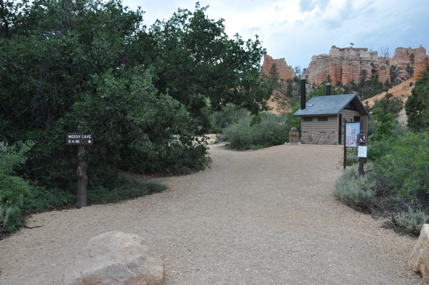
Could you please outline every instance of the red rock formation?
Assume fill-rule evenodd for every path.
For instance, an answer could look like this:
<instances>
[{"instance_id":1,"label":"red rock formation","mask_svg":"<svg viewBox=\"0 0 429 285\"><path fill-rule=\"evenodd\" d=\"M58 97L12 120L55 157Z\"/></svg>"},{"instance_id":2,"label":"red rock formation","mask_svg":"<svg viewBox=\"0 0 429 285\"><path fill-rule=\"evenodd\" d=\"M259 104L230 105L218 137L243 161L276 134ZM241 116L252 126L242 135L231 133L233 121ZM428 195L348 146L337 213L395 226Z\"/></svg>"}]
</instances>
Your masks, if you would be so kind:
<instances>
[{"instance_id":1,"label":"red rock formation","mask_svg":"<svg viewBox=\"0 0 429 285\"><path fill-rule=\"evenodd\" d=\"M341 83L346 84L353 80L358 83L361 70L366 70L368 79L374 76L378 76L379 81L383 83L390 80L390 65L396 65L398 69L398 74L401 79L405 80L409 78L407 70L407 64L414 68L414 80L419 79L429 64L429 57L426 53L426 49L421 46L415 49L409 48L396 48L394 57L387 59L378 56L377 52L370 51L366 48L339 48L333 46L328 55L324 54L313 57L309 67L306 72L309 83L320 85L329 75L333 84ZM412 62L412 54L414 57L414 62Z\"/></svg>"},{"instance_id":2,"label":"red rock formation","mask_svg":"<svg viewBox=\"0 0 429 285\"><path fill-rule=\"evenodd\" d=\"M421 46L415 49L411 48L404 48L402 47L396 48L394 57L389 60L389 64L398 66L398 72L400 77L404 79L409 77L407 70L407 64L414 68L414 74L413 79L417 80L421 78L422 74L426 69L429 64L429 57L426 53L426 49ZM414 57L414 62L412 61L412 57Z\"/></svg>"},{"instance_id":3,"label":"red rock formation","mask_svg":"<svg viewBox=\"0 0 429 285\"><path fill-rule=\"evenodd\" d=\"M291 80L294 76L295 78L295 73L294 69L290 66L288 66L284 58L278 59L274 59L270 56L268 55L264 55L264 61L262 67L263 70L266 75L269 75L271 69L273 64L275 63L278 74L280 80L286 81Z\"/></svg>"},{"instance_id":4,"label":"red rock formation","mask_svg":"<svg viewBox=\"0 0 429 285\"><path fill-rule=\"evenodd\" d=\"M328 55L324 54L316 56L313 56L311 63L306 72L309 83L319 85L326 80L329 74L331 81L334 85L338 83L346 84L353 80L358 83L361 70L366 70L368 79L374 76L378 76L380 81L384 83L388 79L390 78L390 68L385 62L379 59L377 52L370 51L366 48L338 48L333 45Z\"/></svg>"}]
</instances>

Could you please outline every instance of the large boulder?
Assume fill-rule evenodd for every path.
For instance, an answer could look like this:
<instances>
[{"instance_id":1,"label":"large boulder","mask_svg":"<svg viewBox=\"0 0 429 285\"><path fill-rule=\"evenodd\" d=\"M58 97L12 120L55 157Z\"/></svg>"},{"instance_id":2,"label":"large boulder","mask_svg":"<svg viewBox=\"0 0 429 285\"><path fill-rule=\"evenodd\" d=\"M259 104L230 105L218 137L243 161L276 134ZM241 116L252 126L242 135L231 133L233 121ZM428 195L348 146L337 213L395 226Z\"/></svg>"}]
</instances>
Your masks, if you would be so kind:
<instances>
[{"instance_id":1,"label":"large boulder","mask_svg":"<svg viewBox=\"0 0 429 285\"><path fill-rule=\"evenodd\" d=\"M421 272L423 278L429 281L429 225L425 223L421 230L419 239L415 245L411 255L408 261L409 267L415 272Z\"/></svg>"},{"instance_id":2,"label":"large boulder","mask_svg":"<svg viewBox=\"0 0 429 285\"><path fill-rule=\"evenodd\" d=\"M113 284L117 285L122 284L132 285L142 284L146 285L157 284L162 284L164 277L164 266L163 262L148 245L144 239L138 235L112 231L97 236L90 239L86 246L78 253L73 264L67 268L63 276L62 285L96 285Z\"/></svg>"}]
</instances>

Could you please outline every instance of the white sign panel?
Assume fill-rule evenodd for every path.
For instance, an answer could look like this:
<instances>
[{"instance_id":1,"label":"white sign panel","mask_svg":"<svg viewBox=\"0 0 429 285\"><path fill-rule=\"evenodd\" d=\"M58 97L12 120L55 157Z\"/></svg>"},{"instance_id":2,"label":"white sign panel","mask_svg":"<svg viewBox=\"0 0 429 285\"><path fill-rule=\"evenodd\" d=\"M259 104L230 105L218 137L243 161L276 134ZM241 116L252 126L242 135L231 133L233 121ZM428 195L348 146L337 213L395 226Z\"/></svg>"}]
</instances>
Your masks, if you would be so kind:
<instances>
[{"instance_id":1,"label":"white sign panel","mask_svg":"<svg viewBox=\"0 0 429 285\"><path fill-rule=\"evenodd\" d=\"M358 157L361 158L367 158L367 146L358 146Z\"/></svg>"}]
</instances>

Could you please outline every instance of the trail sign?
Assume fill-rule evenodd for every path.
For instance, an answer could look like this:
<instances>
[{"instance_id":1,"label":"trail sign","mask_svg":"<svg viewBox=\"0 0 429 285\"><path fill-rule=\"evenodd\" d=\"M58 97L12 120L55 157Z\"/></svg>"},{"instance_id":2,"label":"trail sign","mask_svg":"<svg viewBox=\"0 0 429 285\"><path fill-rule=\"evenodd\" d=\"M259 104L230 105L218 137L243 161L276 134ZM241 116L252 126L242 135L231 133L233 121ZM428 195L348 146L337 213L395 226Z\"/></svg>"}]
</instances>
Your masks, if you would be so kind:
<instances>
[{"instance_id":1,"label":"trail sign","mask_svg":"<svg viewBox=\"0 0 429 285\"><path fill-rule=\"evenodd\" d=\"M367 136L367 134L363 133L359 133L357 139L358 137L358 143L366 143L368 139Z\"/></svg>"},{"instance_id":2,"label":"trail sign","mask_svg":"<svg viewBox=\"0 0 429 285\"><path fill-rule=\"evenodd\" d=\"M76 145L80 146L85 145L92 145L93 143L93 141L92 134L72 133L67 133L66 140L66 145Z\"/></svg>"}]
</instances>

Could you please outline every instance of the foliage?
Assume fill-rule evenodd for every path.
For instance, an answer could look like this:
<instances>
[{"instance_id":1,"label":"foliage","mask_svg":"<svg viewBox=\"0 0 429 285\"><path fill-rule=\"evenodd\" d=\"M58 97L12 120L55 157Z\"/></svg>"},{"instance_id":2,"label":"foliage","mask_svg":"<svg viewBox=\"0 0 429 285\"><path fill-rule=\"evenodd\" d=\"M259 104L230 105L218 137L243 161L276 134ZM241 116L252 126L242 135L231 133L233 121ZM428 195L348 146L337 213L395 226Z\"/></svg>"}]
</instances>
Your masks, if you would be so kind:
<instances>
[{"instance_id":1,"label":"foliage","mask_svg":"<svg viewBox=\"0 0 429 285\"><path fill-rule=\"evenodd\" d=\"M393 94L389 93L387 94L380 100L374 100L374 104L372 108L369 110L371 111L376 108L380 108L384 113L391 113L396 117L402 109L403 107L403 101L399 98L393 96Z\"/></svg>"},{"instance_id":2,"label":"foliage","mask_svg":"<svg viewBox=\"0 0 429 285\"><path fill-rule=\"evenodd\" d=\"M253 115L245 116L247 117L241 119L236 123L229 126L224 130L224 134L231 148L239 150L257 149L282 144L288 141L288 137L290 126L286 120L286 116L280 116L268 113L262 113L257 116Z\"/></svg>"},{"instance_id":3,"label":"foliage","mask_svg":"<svg viewBox=\"0 0 429 285\"><path fill-rule=\"evenodd\" d=\"M99 187L88 193L88 204L101 204L117 202L128 199L131 199L150 194L157 193L164 191L167 187L163 185L155 183L142 183L127 177L125 175L121 175L121 179L123 180L120 184L120 186L110 190L103 187Z\"/></svg>"},{"instance_id":4,"label":"foliage","mask_svg":"<svg viewBox=\"0 0 429 285\"><path fill-rule=\"evenodd\" d=\"M427 201L429 180L429 171L427 162L429 159L429 154L427 150L429 146L429 132L418 134L409 132L397 138L395 143L391 145L388 155L380 157L374 167L374 176L377 180L377 191L380 195L390 197L391 201L391 207L405 210L409 209L414 210L424 209L429 206L429 202Z\"/></svg>"},{"instance_id":5,"label":"foliage","mask_svg":"<svg viewBox=\"0 0 429 285\"><path fill-rule=\"evenodd\" d=\"M307 97L307 101L308 100L315 96L325 96L326 94L326 84L330 81L324 81L320 86L320 87L313 91L311 91ZM335 95L339 94L337 90L335 88L331 88L331 95Z\"/></svg>"},{"instance_id":6,"label":"foliage","mask_svg":"<svg viewBox=\"0 0 429 285\"><path fill-rule=\"evenodd\" d=\"M373 111L373 116L376 121L377 119L376 129L374 133L369 136L369 141L368 158L375 160L389 153L390 153L391 149L395 143L397 136L397 132L394 130L399 127L398 121L394 119L393 113L385 113L381 108L375 108Z\"/></svg>"},{"instance_id":7,"label":"foliage","mask_svg":"<svg viewBox=\"0 0 429 285\"><path fill-rule=\"evenodd\" d=\"M418 210L417 211L413 211L403 212L398 213L396 220L399 231L409 233L415 235L419 235L422 228L424 224L428 221L429 217L427 216L426 215L424 211Z\"/></svg>"},{"instance_id":8,"label":"foliage","mask_svg":"<svg viewBox=\"0 0 429 285\"><path fill-rule=\"evenodd\" d=\"M207 150L205 141L195 141L193 135L196 122L190 119L184 106L174 99L167 95L157 95L151 80L153 75L150 70L143 70L138 67L127 70L119 71L116 77L111 70L101 76L94 75L89 84L93 87L93 91L84 95L81 101L74 104L72 112L67 116L66 121L72 121L74 125L81 124L86 126L87 131L92 133L97 139L97 147L90 147L86 149L88 161L94 166L117 165L121 169L137 172L152 171L165 171L173 173L188 173L194 170L204 169L208 162Z\"/></svg>"},{"instance_id":9,"label":"foliage","mask_svg":"<svg viewBox=\"0 0 429 285\"><path fill-rule=\"evenodd\" d=\"M413 77L414 73L414 69L408 62L406 69L406 70L408 74L409 78Z\"/></svg>"},{"instance_id":10,"label":"foliage","mask_svg":"<svg viewBox=\"0 0 429 285\"><path fill-rule=\"evenodd\" d=\"M148 171L183 173L204 169L210 162L205 141L197 141L193 137L207 129L209 115L230 103L256 114L263 110L275 84L269 77L261 75L260 60L265 51L258 39L245 41L238 35L230 39L224 31L223 20L210 20L206 14L207 7L202 8L197 4L194 12L179 9L170 20L156 23L148 29L143 22L143 10L132 11L123 7L120 0L24 1L2 1L0 25L0 128L1 139L11 144L20 140L34 140L36 145L27 153L28 161L16 168L17 173L28 179L36 190L25 197L38 203L41 197L47 197L50 205L67 204L75 189L76 148L64 145L64 136L81 124L94 135L95 145L85 148L83 155L88 162L89 189L113 189L121 186L120 169L139 172ZM46 206L32 204L29 208L42 208ZM53 191L60 191L58 197Z\"/></svg>"},{"instance_id":11,"label":"foliage","mask_svg":"<svg viewBox=\"0 0 429 285\"><path fill-rule=\"evenodd\" d=\"M349 147L346 151L347 151L346 164L347 166L351 166L357 163L359 160L357 152L357 148L353 148Z\"/></svg>"},{"instance_id":12,"label":"foliage","mask_svg":"<svg viewBox=\"0 0 429 285\"><path fill-rule=\"evenodd\" d=\"M408 99L405 105L405 108L408 120L408 127L412 130L417 132L429 128L429 66L420 80L416 81L415 86L412 91L411 95Z\"/></svg>"},{"instance_id":13,"label":"foliage","mask_svg":"<svg viewBox=\"0 0 429 285\"><path fill-rule=\"evenodd\" d=\"M397 80L398 76L399 70L397 66L398 65L391 65L390 68L390 78L391 82L395 82Z\"/></svg>"},{"instance_id":14,"label":"foliage","mask_svg":"<svg viewBox=\"0 0 429 285\"><path fill-rule=\"evenodd\" d=\"M213 113L210 118L210 126L211 124L210 133L222 133L223 129L232 124L238 123L237 122L248 115L248 111L245 109L239 108L233 104L228 104L219 111Z\"/></svg>"},{"instance_id":15,"label":"foliage","mask_svg":"<svg viewBox=\"0 0 429 285\"><path fill-rule=\"evenodd\" d=\"M31 189L24 195L23 200L23 204L21 210L24 215L35 213L43 211L52 210L65 207L73 207L76 203L76 195L73 193L59 189L52 190L45 187L32 184L30 185ZM92 192L91 188L88 193Z\"/></svg>"},{"instance_id":16,"label":"foliage","mask_svg":"<svg viewBox=\"0 0 429 285\"><path fill-rule=\"evenodd\" d=\"M194 118L199 119L203 131L208 125L208 119L200 110L205 107L208 100L213 110L219 110L228 103L232 103L255 114L262 110L267 110L266 102L272 94L274 82L278 82L276 78L272 79L261 73L260 62L261 58L265 52L257 36L254 41L250 40L244 41L237 33L232 39L226 34L223 19L217 21L209 19L206 13L207 7L202 7L197 3L194 12L184 9L180 9L167 21L157 21L151 28L148 36L157 44L152 46L150 50L145 51L150 63L156 67L157 78L154 82L156 88L162 93L167 93L184 105Z\"/></svg>"},{"instance_id":17,"label":"foliage","mask_svg":"<svg viewBox=\"0 0 429 285\"><path fill-rule=\"evenodd\" d=\"M21 224L21 213L20 208L22 207L24 195L29 192L30 188L28 183L22 178L15 175L14 169L17 165L25 163L26 160L25 153L29 151L34 144L33 142L29 142L25 143L19 142L11 146L10 146L3 142L0 142L0 225L1 227L0 232L3 231L8 232L13 230Z\"/></svg>"},{"instance_id":18,"label":"foliage","mask_svg":"<svg viewBox=\"0 0 429 285\"><path fill-rule=\"evenodd\" d=\"M336 182L335 187L334 194L342 203L346 204L355 209L366 212L371 212L373 207L374 201L374 190L375 182L373 178L366 174L364 177L359 176L358 170L356 165L346 169L343 174Z\"/></svg>"}]
</instances>

